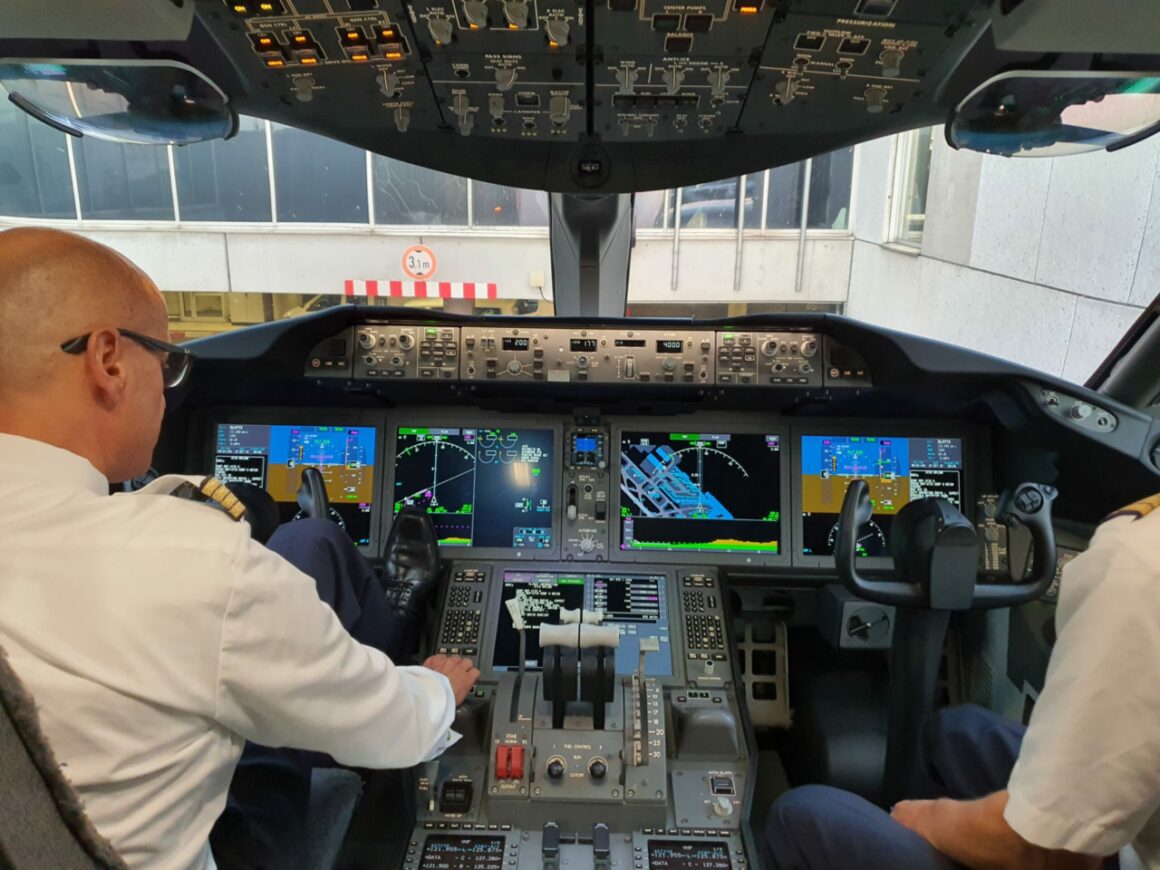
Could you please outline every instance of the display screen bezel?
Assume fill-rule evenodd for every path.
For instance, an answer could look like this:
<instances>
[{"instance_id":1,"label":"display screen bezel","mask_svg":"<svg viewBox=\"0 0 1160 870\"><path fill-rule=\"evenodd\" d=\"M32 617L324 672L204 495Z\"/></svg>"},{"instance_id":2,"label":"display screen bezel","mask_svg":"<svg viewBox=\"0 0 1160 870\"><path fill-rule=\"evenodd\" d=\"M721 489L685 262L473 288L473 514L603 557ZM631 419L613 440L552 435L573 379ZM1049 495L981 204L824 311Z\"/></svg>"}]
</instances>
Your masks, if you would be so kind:
<instances>
[{"instance_id":1,"label":"display screen bezel","mask_svg":"<svg viewBox=\"0 0 1160 870\"><path fill-rule=\"evenodd\" d=\"M835 569L833 555L816 555L803 553L804 540L802 452L802 436L863 436L875 438L956 438L962 441L963 468L962 485L962 511L973 523L975 514L976 481L984 479L983 474L988 473L980 456L976 431L969 427L949 425L945 422L933 421L927 424L906 421L900 424L884 423L876 419L857 423L846 421L827 423L792 428L791 447L791 469L793 488L791 521L793 529L793 566L798 567L813 567ZM862 570L891 570L894 562L887 556L858 558L857 563Z\"/></svg>"},{"instance_id":2,"label":"display screen bezel","mask_svg":"<svg viewBox=\"0 0 1160 870\"><path fill-rule=\"evenodd\" d=\"M552 535L552 545L546 548L509 548L469 546L441 547L440 552L444 559L492 558L546 561L558 558L560 549L562 507L563 427L559 418L507 414L481 415L477 413L454 414L442 410L425 413L413 408L406 421L396 415L391 418L386 437L386 475L382 497L384 523L388 528L393 520L393 512L395 484L395 458L398 448L398 428L403 427L457 428L493 428L498 425L506 428L550 430L552 437L553 453L552 510L550 522Z\"/></svg>"},{"instance_id":3,"label":"display screen bezel","mask_svg":"<svg viewBox=\"0 0 1160 870\"><path fill-rule=\"evenodd\" d=\"M224 424L327 426L357 426L375 429L375 459L376 469L369 528L369 543L357 547L366 556L378 556L383 538L382 493L387 469L384 463L387 415L383 412L358 409L320 411L311 409L258 407L250 409L212 409L206 412L203 423L191 428L191 432L202 432L204 440L201 450L191 450L190 455L194 457L194 465L206 474L214 474L218 426Z\"/></svg>"},{"instance_id":4,"label":"display screen bezel","mask_svg":"<svg viewBox=\"0 0 1160 870\"><path fill-rule=\"evenodd\" d=\"M788 566L791 562L790 522L785 518L790 504L790 429L783 423L775 422L778 418L768 417L769 425L750 422L738 424L739 415L698 414L694 416L659 417L644 425L637 423L620 423L613 425L611 436L613 448L609 474L610 534L611 562L646 562L666 564L681 563L765 567ZM780 496L781 512L780 545L778 554L761 553L683 550L676 551L656 550L621 550L622 537L620 476L621 472L621 444L624 435L662 431L678 432L695 430L733 435L777 435L780 439Z\"/></svg>"}]
</instances>

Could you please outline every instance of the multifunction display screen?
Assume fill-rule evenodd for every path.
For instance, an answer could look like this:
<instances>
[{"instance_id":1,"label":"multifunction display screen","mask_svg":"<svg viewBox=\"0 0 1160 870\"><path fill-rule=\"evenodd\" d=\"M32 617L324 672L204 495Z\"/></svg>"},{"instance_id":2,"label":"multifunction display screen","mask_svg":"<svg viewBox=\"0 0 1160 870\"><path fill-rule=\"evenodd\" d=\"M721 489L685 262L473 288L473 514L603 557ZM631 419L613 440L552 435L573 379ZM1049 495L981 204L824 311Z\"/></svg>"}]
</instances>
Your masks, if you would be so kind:
<instances>
[{"instance_id":1,"label":"multifunction display screen","mask_svg":"<svg viewBox=\"0 0 1160 870\"><path fill-rule=\"evenodd\" d=\"M503 867L505 840L502 836L470 836L430 835L426 840L418 870L499 870Z\"/></svg>"},{"instance_id":2,"label":"multifunction display screen","mask_svg":"<svg viewBox=\"0 0 1160 870\"><path fill-rule=\"evenodd\" d=\"M252 424L248 423L222 423L217 426L214 461L214 476L226 483L248 483L266 490L278 504L281 521L289 521L300 515L295 498L301 483L301 468L312 466L319 469L325 482L333 520L341 526L358 545L370 544L371 511L375 490L375 461L376 431L374 427Z\"/></svg>"},{"instance_id":3,"label":"multifunction display screen","mask_svg":"<svg viewBox=\"0 0 1160 870\"><path fill-rule=\"evenodd\" d=\"M773 434L633 432L623 433L620 450L620 549L634 550L777 554L781 546L781 438Z\"/></svg>"},{"instance_id":4,"label":"multifunction display screen","mask_svg":"<svg viewBox=\"0 0 1160 870\"><path fill-rule=\"evenodd\" d=\"M617 674L626 675L636 672L639 662L640 638L656 637L661 650L646 657L646 675L660 677L672 675L671 647L664 575L655 575L578 572L573 574L531 571L505 571L498 613L498 627L493 657L493 669L498 671L513 670L519 666L519 637L505 602L517 597L526 625L526 668L537 669L543 652L538 642L538 628L542 623L559 624L559 609L597 611L605 614L602 624L616 626L621 636L615 657Z\"/></svg>"},{"instance_id":5,"label":"multifunction display screen","mask_svg":"<svg viewBox=\"0 0 1160 870\"><path fill-rule=\"evenodd\" d=\"M536 429L400 427L397 432L394 485L394 514L406 505L420 506L431 516L440 546L522 549L547 549L553 545L554 436L552 430Z\"/></svg>"},{"instance_id":6,"label":"multifunction display screen","mask_svg":"<svg viewBox=\"0 0 1160 870\"><path fill-rule=\"evenodd\" d=\"M838 518L848 485L854 479L866 480L874 507L872 519L857 532L857 553L861 556L886 556L890 529L894 517L908 502L928 497L943 497L962 510L964 462L962 438L806 435L802 437L801 454L803 528L802 552L807 555L832 555L835 550Z\"/></svg>"},{"instance_id":7,"label":"multifunction display screen","mask_svg":"<svg viewBox=\"0 0 1160 870\"><path fill-rule=\"evenodd\" d=\"M733 870L727 844L698 841L650 841L648 847L649 867L653 870Z\"/></svg>"}]
</instances>

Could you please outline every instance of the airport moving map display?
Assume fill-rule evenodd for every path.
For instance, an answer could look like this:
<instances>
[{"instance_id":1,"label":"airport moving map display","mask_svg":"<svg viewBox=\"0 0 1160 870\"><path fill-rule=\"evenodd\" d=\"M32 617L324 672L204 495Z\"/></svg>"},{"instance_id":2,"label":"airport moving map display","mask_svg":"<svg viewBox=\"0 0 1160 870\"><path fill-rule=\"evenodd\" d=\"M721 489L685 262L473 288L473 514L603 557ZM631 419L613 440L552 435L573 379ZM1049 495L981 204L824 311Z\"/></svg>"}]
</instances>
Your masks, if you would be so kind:
<instances>
[{"instance_id":1,"label":"airport moving map display","mask_svg":"<svg viewBox=\"0 0 1160 870\"><path fill-rule=\"evenodd\" d=\"M781 526L780 436L768 434L624 432L620 445L620 506L621 550L775 553L780 552Z\"/></svg>"}]
</instances>

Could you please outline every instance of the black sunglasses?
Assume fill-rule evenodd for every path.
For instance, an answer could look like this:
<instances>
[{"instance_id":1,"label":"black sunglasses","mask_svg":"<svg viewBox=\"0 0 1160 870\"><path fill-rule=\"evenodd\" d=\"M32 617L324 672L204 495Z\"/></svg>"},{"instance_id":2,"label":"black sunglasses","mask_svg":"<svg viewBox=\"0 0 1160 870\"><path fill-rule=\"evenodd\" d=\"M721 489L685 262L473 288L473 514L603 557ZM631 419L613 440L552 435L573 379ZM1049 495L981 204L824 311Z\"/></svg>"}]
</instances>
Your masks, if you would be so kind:
<instances>
[{"instance_id":1,"label":"black sunglasses","mask_svg":"<svg viewBox=\"0 0 1160 870\"><path fill-rule=\"evenodd\" d=\"M195 357L191 350L122 328L118 328L116 332L148 349L161 354L163 379L166 388L174 388L183 382L191 370ZM78 355L85 351L92 332L66 341L60 345L60 349L66 353Z\"/></svg>"}]
</instances>

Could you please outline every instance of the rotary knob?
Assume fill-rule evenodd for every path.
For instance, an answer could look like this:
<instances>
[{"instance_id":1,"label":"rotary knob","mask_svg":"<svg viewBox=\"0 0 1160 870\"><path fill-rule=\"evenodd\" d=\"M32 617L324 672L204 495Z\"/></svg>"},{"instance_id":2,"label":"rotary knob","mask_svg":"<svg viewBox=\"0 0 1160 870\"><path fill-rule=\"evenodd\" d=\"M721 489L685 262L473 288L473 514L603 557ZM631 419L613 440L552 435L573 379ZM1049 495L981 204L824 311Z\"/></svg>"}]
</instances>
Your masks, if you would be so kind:
<instances>
[{"instance_id":1,"label":"rotary knob","mask_svg":"<svg viewBox=\"0 0 1160 870\"><path fill-rule=\"evenodd\" d=\"M404 350L410 350L414 345L414 337L408 333L401 333L398 338L398 345Z\"/></svg>"},{"instance_id":2,"label":"rotary knob","mask_svg":"<svg viewBox=\"0 0 1160 870\"><path fill-rule=\"evenodd\" d=\"M601 780L607 775L607 763L605 759L597 757L589 761L588 769L590 776L594 779Z\"/></svg>"},{"instance_id":3,"label":"rotary knob","mask_svg":"<svg viewBox=\"0 0 1160 870\"><path fill-rule=\"evenodd\" d=\"M584 355L580 355L582 356L577 357L576 363L578 368L585 369L589 367L590 361L588 357Z\"/></svg>"},{"instance_id":4,"label":"rotary knob","mask_svg":"<svg viewBox=\"0 0 1160 870\"><path fill-rule=\"evenodd\" d=\"M761 343L761 351L764 356L768 357L772 357L777 353L778 344L776 340L772 339L767 339Z\"/></svg>"},{"instance_id":5,"label":"rotary knob","mask_svg":"<svg viewBox=\"0 0 1160 870\"><path fill-rule=\"evenodd\" d=\"M671 372L675 370L677 366L677 360L671 357L663 359L662 366L665 371Z\"/></svg>"},{"instance_id":6,"label":"rotary knob","mask_svg":"<svg viewBox=\"0 0 1160 870\"><path fill-rule=\"evenodd\" d=\"M806 339L801 346L801 355L808 358L814 356L818 349L818 342L814 339Z\"/></svg>"},{"instance_id":7,"label":"rotary knob","mask_svg":"<svg viewBox=\"0 0 1160 870\"><path fill-rule=\"evenodd\" d=\"M1069 409L1068 415L1074 420L1081 422L1087 419L1091 416L1093 409L1091 405L1083 402L1078 402Z\"/></svg>"},{"instance_id":8,"label":"rotary knob","mask_svg":"<svg viewBox=\"0 0 1160 870\"><path fill-rule=\"evenodd\" d=\"M548 760L546 771L549 778L555 780L560 780L564 775L566 768L564 760L557 755Z\"/></svg>"},{"instance_id":9,"label":"rotary knob","mask_svg":"<svg viewBox=\"0 0 1160 870\"><path fill-rule=\"evenodd\" d=\"M365 332L358 335L358 343L362 349L369 350L375 347L376 342L376 338L373 333Z\"/></svg>"},{"instance_id":10,"label":"rotary knob","mask_svg":"<svg viewBox=\"0 0 1160 870\"><path fill-rule=\"evenodd\" d=\"M522 370L522 365L519 360L513 359L507 365L507 371L513 375L519 375Z\"/></svg>"}]
</instances>

